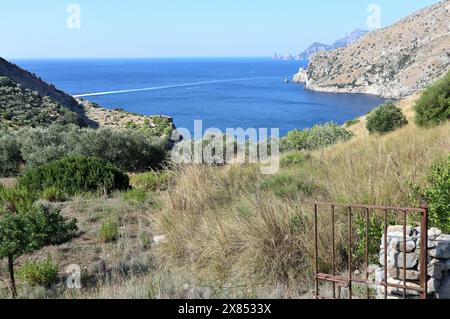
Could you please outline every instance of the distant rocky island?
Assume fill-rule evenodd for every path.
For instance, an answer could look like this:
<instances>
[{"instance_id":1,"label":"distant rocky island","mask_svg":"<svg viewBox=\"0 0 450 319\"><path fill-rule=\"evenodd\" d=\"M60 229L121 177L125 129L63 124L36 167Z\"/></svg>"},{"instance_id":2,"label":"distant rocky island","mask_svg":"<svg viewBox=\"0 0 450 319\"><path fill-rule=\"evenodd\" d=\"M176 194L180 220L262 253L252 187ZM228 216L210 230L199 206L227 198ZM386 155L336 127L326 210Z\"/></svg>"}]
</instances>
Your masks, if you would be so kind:
<instances>
[{"instance_id":1,"label":"distant rocky island","mask_svg":"<svg viewBox=\"0 0 450 319\"><path fill-rule=\"evenodd\" d=\"M360 93L376 95L387 98L400 98L414 94L441 77L450 69L450 0L445 0L416 12L395 24L389 27L372 32L345 47L330 51L323 50L312 55L307 70L302 69L292 78L296 82L305 83L307 89L324 92L343 93Z\"/></svg>"},{"instance_id":2,"label":"distant rocky island","mask_svg":"<svg viewBox=\"0 0 450 319\"><path fill-rule=\"evenodd\" d=\"M311 45L304 51L296 56L290 55L292 54L282 55L277 53L273 55L273 60L283 60L287 61L292 60L307 62L309 61L312 55L318 52L330 51L336 49L345 47L352 43L356 41L368 33L368 31L363 30L359 29L355 29L355 30L347 34L342 38L336 41L331 45L316 42Z\"/></svg>"}]
</instances>

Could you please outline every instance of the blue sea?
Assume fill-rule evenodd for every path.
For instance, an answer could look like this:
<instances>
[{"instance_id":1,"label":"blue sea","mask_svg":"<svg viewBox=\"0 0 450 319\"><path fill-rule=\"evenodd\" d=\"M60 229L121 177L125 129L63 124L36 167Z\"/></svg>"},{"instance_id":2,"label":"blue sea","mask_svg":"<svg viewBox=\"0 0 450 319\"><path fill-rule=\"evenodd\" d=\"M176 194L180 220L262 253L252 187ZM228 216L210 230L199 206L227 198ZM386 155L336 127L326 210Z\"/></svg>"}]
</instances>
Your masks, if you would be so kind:
<instances>
[{"instance_id":1,"label":"blue sea","mask_svg":"<svg viewBox=\"0 0 450 319\"><path fill-rule=\"evenodd\" d=\"M321 123L332 121L340 124L365 114L384 101L378 97L363 95L320 93L305 90L302 84L285 83L286 78L291 78L303 64L292 61L273 61L269 58L199 58L197 59L122 59L82 60L15 60L14 63L36 74L46 81L73 95L82 95L86 99L108 108L122 108L128 111L148 115L160 114L172 117L177 127L187 128L192 131L194 120L203 120L203 128L215 127L224 130L228 128L279 128L281 136L296 128L302 129Z\"/></svg>"}]
</instances>

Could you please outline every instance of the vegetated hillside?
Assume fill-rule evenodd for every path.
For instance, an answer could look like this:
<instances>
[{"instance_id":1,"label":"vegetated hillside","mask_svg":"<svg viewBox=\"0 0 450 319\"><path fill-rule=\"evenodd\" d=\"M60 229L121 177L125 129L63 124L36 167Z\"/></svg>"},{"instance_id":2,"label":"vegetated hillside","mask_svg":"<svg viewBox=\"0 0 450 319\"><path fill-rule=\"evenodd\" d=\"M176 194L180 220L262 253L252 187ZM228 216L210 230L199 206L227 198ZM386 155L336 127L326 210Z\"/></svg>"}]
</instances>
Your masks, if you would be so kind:
<instances>
[{"instance_id":1,"label":"vegetated hillside","mask_svg":"<svg viewBox=\"0 0 450 319\"><path fill-rule=\"evenodd\" d=\"M432 82L438 79L450 69L450 0L446 0L421 10L414 14L389 27L370 33L347 47L329 52L321 52L313 56L305 76L297 77L301 82L305 82L308 89L319 91L374 94L389 98L397 98L407 96L419 91Z\"/></svg>"},{"instance_id":2,"label":"vegetated hillside","mask_svg":"<svg viewBox=\"0 0 450 319\"><path fill-rule=\"evenodd\" d=\"M5 76L0 76L0 123L3 127L12 128L17 128L25 126L29 126L33 127L40 126L47 126L53 124L70 124L83 125L84 121L79 114L61 105L47 96L43 97L36 91L32 91L19 84Z\"/></svg>"},{"instance_id":3,"label":"vegetated hillside","mask_svg":"<svg viewBox=\"0 0 450 319\"><path fill-rule=\"evenodd\" d=\"M47 97L66 108L83 116L83 110L75 99L70 95L62 91L55 88L54 86L47 83L35 75L27 71L12 63L11 63L0 57L0 76L4 76L15 82L28 90L37 92L41 97Z\"/></svg>"}]
</instances>

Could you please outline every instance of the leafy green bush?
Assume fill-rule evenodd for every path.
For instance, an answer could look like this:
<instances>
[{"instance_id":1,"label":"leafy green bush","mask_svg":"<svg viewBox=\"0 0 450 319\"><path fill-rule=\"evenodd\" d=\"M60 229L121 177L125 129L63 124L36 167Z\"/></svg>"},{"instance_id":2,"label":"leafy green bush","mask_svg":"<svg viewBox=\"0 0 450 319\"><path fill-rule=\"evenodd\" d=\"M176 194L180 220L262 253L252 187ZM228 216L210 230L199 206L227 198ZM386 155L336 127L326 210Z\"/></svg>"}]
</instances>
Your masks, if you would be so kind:
<instances>
[{"instance_id":1,"label":"leafy green bush","mask_svg":"<svg viewBox=\"0 0 450 319\"><path fill-rule=\"evenodd\" d=\"M116 241L119 237L119 227L117 222L113 221L107 221L101 225L101 227L99 231L99 238L100 242L104 243L108 243Z\"/></svg>"},{"instance_id":2,"label":"leafy green bush","mask_svg":"<svg viewBox=\"0 0 450 319\"><path fill-rule=\"evenodd\" d=\"M317 125L310 129L300 130L296 130L289 132L286 136L282 138L280 146L282 151L299 150L312 150L332 145L341 142L347 141L353 137L353 133L340 126L335 123L330 122L322 125Z\"/></svg>"},{"instance_id":3,"label":"leafy green bush","mask_svg":"<svg viewBox=\"0 0 450 319\"><path fill-rule=\"evenodd\" d=\"M74 126L52 126L48 128L38 128L36 129L30 128L23 129L16 133L22 155L28 167L34 167L69 156L77 156L96 157L112 163L124 171L134 172L160 168L162 164L166 159L166 152L164 142L159 138L148 132L132 130L118 130L107 128L102 128L97 130L89 129L81 129Z\"/></svg>"},{"instance_id":4,"label":"leafy green bush","mask_svg":"<svg viewBox=\"0 0 450 319\"><path fill-rule=\"evenodd\" d=\"M44 199L50 202L62 202L66 200L67 198L65 194L58 188L54 186L52 186L43 190L41 198Z\"/></svg>"},{"instance_id":5,"label":"leafy green bush","mask_svg":"<svg viewBox=\"0 0 450 319\"><path fill-rule=\"evenodd\" d=\"M450 72L445 75L445 77L427 88L415 105L416 117L416 124L422 127L429 127L438 125L450 119Z\"/></svg>"},{"instance_id":6,"label":"leafy green bush","mask_svg":"<svg viewBox=\"0 0 450 319\"><path fill-rule=\"evenodd\" d=\"M60 160L51 162L39 167L27 170L18 180L19 185L30 191L36 191L41 192L50 187L55 187L61 191L69 195L73 195L84 192L101 191L105 193L115 190L127 190L129 187L129 180L128 176L120 171L113 165L97 158L89 157L71 157Z\"/></svg>"},{"instance_id":7,"label":"leafy green bush","mask_svg":"<svg viewBox=\"0 0 450 319\"><path fill-rule=\"evenodd\" d=\"M151 171L143 173L132 175L130 179L131 184L134 187L142 189L146 191L150 191L165 190L168 184L173 177L173 173L167 171L161 172L157 172Z\"/></svg>"},{"instance_id":8,"label":"leafy green bush","mask_svg":"<svg viewBox=\"0 0 450 319\"><path fill-rule=\"evenodd\" d=\"M390 102L382 105L370 113L367 119L367 124L366 126L370 134L376 134L374 133L385 134L391 132L406 125L408 122L405 116L400 109Z\"/></svg>"},{"instance_id":9,"label":"leafy green bush","mask_svg":"<svg viewBox=\"0 0 450 319\"><path fill-rule=\"evenodd\" d=\"M0 177L6 177L16 175L19 171L20 166L23 162L19 146L14 136L5 131L0 129Z\"/></svg>"},{"instance_id":10,"label":"leafy green bush","mask_svg":"<svg viewBox=\"0 0 450 319\"><path fill-rule=\"evenodd\" d=\"M430 175L428 177L428 184L424 192L424 194L428 202L429 208L429 218L431 226L437 227L446 233L450 233L450 155L447 160L438 162L432 167Z\"/></svg>"},{"instance_id":11,"label":"leafy green bush","mask_svg":"<svg viewBox=\"0 0 450 319\"><path fill-rule=\"evenodd\" d=\"M25 263L18 272L18 278L29 284L31 286L43 286L47 287L54 283L57 279L59 270L57 266L49 258L45 261L33 261Z\"/></svg>"}]
</instances>

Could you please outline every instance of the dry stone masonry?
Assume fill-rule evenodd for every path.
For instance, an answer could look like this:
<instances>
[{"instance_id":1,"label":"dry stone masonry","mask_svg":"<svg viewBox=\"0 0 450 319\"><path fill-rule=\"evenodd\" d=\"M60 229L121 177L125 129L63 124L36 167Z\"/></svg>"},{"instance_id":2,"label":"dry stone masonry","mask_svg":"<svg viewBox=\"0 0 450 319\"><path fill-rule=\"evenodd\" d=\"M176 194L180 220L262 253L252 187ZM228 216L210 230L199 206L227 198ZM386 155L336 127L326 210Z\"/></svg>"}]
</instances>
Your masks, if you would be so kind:
<instances>
[{"instance_id":1,"label":"dry stone masonry","mask_svg":"<svg viewBox=\"0 0 450 319\"><path fill-rule=\"evenodd\" d=\"M393 284L404 285L405 279L408 287L413 287L420 288L420 229L411 227L407 227L406 249L406 278L404 278L404 239L403 226L390 226L387 233L388 253L387 261L388 283ZM446 299L450 299L450 235L443 234L442 231L436 228L431 228L428 233L428 263L427 268L428 294L430 298ZM383 268L376 269L376 282L384 282L384 264L385 260L384 253L384 234L382 237L380 249L380 256L379 261ZM388 288L388 299L404 298L404 289L400 288ZM412 299L419 298L419 292L412 290L406 290L406 297ZM377 292L378 298L384 298L384 286L377 286Z\"/></svg>"}]
</instances>

